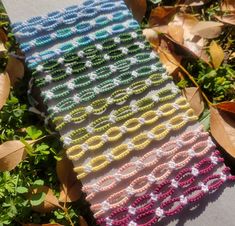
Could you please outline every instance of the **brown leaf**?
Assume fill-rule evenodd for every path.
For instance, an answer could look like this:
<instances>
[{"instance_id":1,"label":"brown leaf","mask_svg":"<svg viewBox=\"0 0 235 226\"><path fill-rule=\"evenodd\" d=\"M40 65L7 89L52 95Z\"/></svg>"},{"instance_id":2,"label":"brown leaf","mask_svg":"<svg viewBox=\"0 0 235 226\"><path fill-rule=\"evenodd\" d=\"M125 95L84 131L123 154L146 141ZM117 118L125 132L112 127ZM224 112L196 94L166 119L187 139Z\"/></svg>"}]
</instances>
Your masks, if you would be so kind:
<instances>
[{"instance_id":1,"label":"brown leaf","mask_svg":"<svg viewBox=\"0 0 235 226\"><path fill-rule=\"evenodd\" d=\"M205 43L206 45L205 39L197 35L191 33L192 27L193 27L199 22L197 18L194 16L190 14L181 13L177 13L174 18L173 21L170 22L168 26L169 28L173 27L173 29L175 28L182 27L183 31L179 32L182 34L183 32L183 41L179 42L180 38L176 42L176 38L172 38L169 36L167 36L168 38L184 50L194 57L196 57L208 63L209 59L204 47Z\"/></svg>"},{"instance_id":2,"label":"brown leaf","mask_svg":"<svg viewBox=\"0 0 235 226\"><path fill-rule=\"evenodd\" d=\"M32 190L31 195L28 197L31 197L36 194L44 192L46 195L44 200L43 203L37 206L32 206L32 209L35 211L42 213L46 213L50 212L54 209L59 208L61 208L61 204L60 206L59 201L50 188L46 186L42 186L38 188Z\"/></svg>"},{"instance_id":3,"label":"brown leaf","mask_svg":"<svg viewBox=\"0 0 235 226\"><path fill-rule=\"evenodd\" d=\"M80 226L88 226L87 222L85 220L81 215L79 218L79 220Z\"/></svg>"},{"instance_id":4,"label":"brown leaf","mask_svg":"<svg viewBox=\"0 0 235 226\"><path fill-rule=\"evenodd\" d=\"M215 16L215 18L224 23L232 25L235 25L235 14L224 14L226 15L219 16Z\"/></svg>"},{"instance_id":5,"label":"brown leaf","mask_svg":"<svg viewBox=\"0 0 235 226\"><path fill-rule=\"evenodd\" d=\"M231 117L228 113L221 111L218 110L212 107L210 109L211 117L210 122L211 132L213 136L220 145L233 157L235 157L235 135L234 137L235 131L235 122L234 117Z\"/></svg>"},{"instance_id":6,"label":"brown leaf","mask_svg":"<svg viewBox=\"0 0 235 226\"><path fill-rule=\"evenodd\" d=\"M27 153L25 150L25 146L21 141L17 140L12 140L14 141L8 141L0 145L0 171L9 171L15 168L20 162L24 160L27 154ZM34 141L27 141L29 144L36 142Z\"/></svg>"},{"instance_id":7,"label":"brown leaf","mask_svg":"<svg viewBox=\"0 0 235 226\"><path fill-rule=\"evenodd\" d=\"M225 56L224 53L223 49L214 41L212 41L209 47L210 56L211 56L212 63L215 69L219 68L223 61Z\"/></svg>"},{"instance_id":8,"label":"brown leaf","mask_svg":"<svg viewBox=\"0 0 235 226\"><path fill-rule=\"evenodd\" d=\"M226 102L222 102L214 105L213 106L217 108L228 112L235 113L235 102L227 101Z\"/></svg>"},{"instance_id":9,"label":"brown leaf","mask_svg":"<svg viewBox=\"0 0 235 226\"><path fill-rule=\"evenodd\" d=\"M6 49L3 43L0 41L0 54L3 54L1 53L6 51Z\"/></svg>"},{"instance_id":10,"label":"brown leaf","mask_svg":"<svg viewBox=\"0 0 235 226\"><path fill-rule=\"evenodd\" d=\"M149 24L151 28L152 26L157 25L165 25L169 23L172 19L172 18L178 10L178 7L174 7L170 6L166 7L159 6L159 7L154 8L151 12L149 20Z\"/></svg>"},{"instance_id":11,"label":"brown leaf","mask_svg":"<svg viewBox=\"0 0 235 226\"><path fill-rule=\"evenodd\" d=\"M57 169L57 175L61 184L61 191L59 199L60 202L72 202L76 201L80 198L81 194L81 186L82 188L81 182L77 179L76 174L73 169L74 167L71 161L65 156L64 156L62 160L57 162L56 171Z\"/></svg>"},{"instance_id":12,"label":"brown leaf","mask_svg":"<svg viewBox=\"0 0 235 226\"><path fill-rule=\"evenodd\" d=\"M143 18L145 14L147 6L146 1L147 0L137 0L139 1L133 0L125 0L127 5L131 10L135 18L136 18L140 23Z\"/></svg>"},{"instance_id":13,"label":"brown leaf","mask_svg":"<svg viewBox=\"0 0 235 226\"><path fill-rule=\"evenodd\" d=\"M160 44L160 42L158 32L151 28L147 28L143 30L143 34L148 41L155 47L153 48L158 48Z\"/></svg>"},{"instance_id":14,"label":"brown leaf","mask_svg":"<svg viewBox=\"0 0 235 226\"><path fill-rule=\"evenodd\" d=\"M218 37L221 34L223 25L222 23L211 21L200 21L192 28L191 33L199 36L204 38L211 39Z\"/></svg>"},{"instance_id":15,"label":"brown leaf","mask_svg":"<svg viewBox=\"0 0 235 226\"><path fill-rule=\"evenodd\" d=\"M11 85L14 86L17 81L18 83L19 79L22 79L24 75L24 67L23 63L19 60L11 56L9 56L8 63L6 69L6 70L8 73L11 81Z\"/></svg>"},{"instance_id":16,"label":"brown leaf","mask_svg":"<svg viewBox=\"0 0 235 226\"><path fill-rule=\"evenodd\" d=\"M0 76L0 111L5 104L9 95L10 91L10 80L8 75L5 71L5 73L1 73Z\"/></svg>"},{"instance_id":17,"label":"brown leaf","mask_svg":"<svg viewBox=\"0 0 235 226\"><path fill-rule=\"evenodd\" d=\"M178 56L166 50L165 50L161 47L159 47L159 56L162 63L163 63L167 70L169 74L173 74L178 68L178 66L181 60L181 57Z\"/></svg>"},{"instance_id":18,"label":"brown leaf","mask_svg":"<svg viewBox=\"0 0 235 226\"><path fill-rule=\"evenodd\" d=\"M228 12L235 11L235 1L233 0L223 0L221 4L221 10L225 12Z\"/></svg>"},{"instance_id":19,"label":"brown leaf","mask_svg":"<svg viewBox=\"0 0 235 226\"><path fill-rule=\"evenodd\" d=\"M187 0L182 4L187 5L192 7L193 6L201 6L205 4L211 0Z\"/></svg>"},{"instance_id":20,"label":"brown leaf","mask_svg":"<svg viewBox=\"0 0 235 226\"><path fill-rule=\"evenodd\" d=\"M189 103L191 107L194 111L197 116L200 116L201 114L204 110L204 104L202 96L200 91L199 88L193 87L188 87L190 88L185 88L183 91L183 95L185 96Z\"/></svg>"},{"instance_id":21,"label":"brown leaf","mask_svg":"<svg viewBox=\"0 0 235 226\"><path fill-rule=\"evenodd\" d=\"M179 25L169 24L168 27L168 32L171 37L177 42L181 44L185 43L184 42L184 31L183 27Z\"/></svg>"},{"instance_id":22,"label":"brown leaf","mask_svg":"<svg viewBox=\"0 0 235 226\"><path fill-rule=\"evenodd\" d=\"M8 38L5 31L1 28L0 29L0 40L2 43L6 43L8 39Z\"/></svg>"}]
</instances>

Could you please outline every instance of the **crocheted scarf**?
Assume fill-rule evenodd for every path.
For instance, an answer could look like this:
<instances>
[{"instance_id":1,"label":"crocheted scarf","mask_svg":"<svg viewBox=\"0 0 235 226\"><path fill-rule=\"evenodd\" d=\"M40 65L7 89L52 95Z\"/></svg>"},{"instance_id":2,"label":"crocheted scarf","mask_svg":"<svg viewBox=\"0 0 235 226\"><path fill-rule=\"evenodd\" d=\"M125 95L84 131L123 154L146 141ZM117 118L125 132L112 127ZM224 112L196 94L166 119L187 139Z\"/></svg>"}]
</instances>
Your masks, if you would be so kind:
<instances>
[{"instance_id":1,"label":"crocheted scarf","mask_svg":"<svg viewBox=\"0 0 235 226\"><path fill-rule=\"evenodd\" d=\"M48 115L61 135L61 140L66 148L68 158L72 160L77 177L83 184L83 191L87 194L86 198L91 204L91 208L97 221L101 225L154 225L163 218L177 214L190 203L197 202L202 198L216 190L227 181L234 180L210 137L197 122L197 118L185 98L180 95L180 91L172 82L157 55L143 36L139 26L122 0L85 0L82 5L75 5L59 11L52 12L44 16L38 16L25 21L13 24L13 29L23 51L26 55L26 61L34 76L34 85L40 88L42 98L48 110Z\"/></svg>"}]
</instances>

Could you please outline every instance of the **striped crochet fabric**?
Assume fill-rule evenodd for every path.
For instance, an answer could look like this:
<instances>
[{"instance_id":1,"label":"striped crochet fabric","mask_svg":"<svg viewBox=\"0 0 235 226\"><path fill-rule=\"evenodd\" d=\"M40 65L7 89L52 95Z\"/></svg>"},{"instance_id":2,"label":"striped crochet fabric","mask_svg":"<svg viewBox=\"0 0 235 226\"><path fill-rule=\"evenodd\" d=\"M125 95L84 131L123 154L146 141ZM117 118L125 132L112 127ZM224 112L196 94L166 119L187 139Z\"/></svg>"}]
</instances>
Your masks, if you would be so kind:
<instances>
[{"instance_id":1,"label":"striped crochet fabric","mask_svg":"<svg viewBox=\"0 0 235 226\"><path fill-rule=\"evenodd\" d=\"M234 180L215 146L210 137L197 122L197 118L187 102L180 94L179 90L173 83L148 42L144 38L138 24L122 0L85 0L82 5L72 6L60 11L56 11L44 16L35 17L25 21L13 24L13 29L23 51L26 55L26 61L33 74L35 86L39 87L50 118L61 135L61 140L66 148L67 156L74 162L74 169L83 184L83 188L98 224L103 225L154 225L163 218L177 214L189 204L197 201L216 190L227 181Z\"/></svg>"}]
</instances>

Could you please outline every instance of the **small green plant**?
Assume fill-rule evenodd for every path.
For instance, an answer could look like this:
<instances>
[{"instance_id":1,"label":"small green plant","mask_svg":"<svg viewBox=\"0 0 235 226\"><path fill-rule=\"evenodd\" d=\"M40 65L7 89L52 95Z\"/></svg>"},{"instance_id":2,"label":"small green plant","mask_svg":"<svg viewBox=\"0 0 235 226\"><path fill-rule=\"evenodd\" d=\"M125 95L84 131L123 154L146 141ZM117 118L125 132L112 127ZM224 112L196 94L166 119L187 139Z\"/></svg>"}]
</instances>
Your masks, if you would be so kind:
<instances>
[{"instance_id":1,"label":"small green plant","mask_svg":"<svg viewBox=\"0 0 235 226\"><path fill-rule=\"evenodd\" d=\"M200 61L196 64L188 66L188 71L189 69L190 73L195 75L195 79L202 89L207 95L211 100L214 103L216 103L227 100L231 100L235 99L235 72L230 65L226 65L226 64L221 66L217 69L214 69L210 67L206 64Z\"/></svg>"}]
</instances>

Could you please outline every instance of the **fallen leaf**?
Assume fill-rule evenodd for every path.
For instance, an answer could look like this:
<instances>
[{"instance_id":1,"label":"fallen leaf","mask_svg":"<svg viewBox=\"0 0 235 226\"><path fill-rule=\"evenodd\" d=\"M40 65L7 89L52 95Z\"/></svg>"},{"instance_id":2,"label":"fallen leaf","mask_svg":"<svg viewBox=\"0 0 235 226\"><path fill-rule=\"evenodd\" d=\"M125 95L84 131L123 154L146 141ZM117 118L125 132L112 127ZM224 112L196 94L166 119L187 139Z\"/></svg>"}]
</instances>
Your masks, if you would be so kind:
<instances>
[{"instance_id":1,"label":"fallen leaf","mask_svg":"<svg viewBox=\"0 0 235 226\"><path fill-rule=\"evenodd\" d=\"M164 7L160 6L155 8L151 11L150 17L148 23L149 21L149 26L152 27L155 25L165 25L169 23L172 19L172 18L178 10L180 8L176 7L168 6L167 8L166 6Z\"/></svg>"},{"instance_id":2,"label":"fallen leaf","mask_svg":"<svg viewBox=\"0 0 235 226\"><path fill-rule=\"evenodd\" d=\"M194 111L197 116L200 116L201 114L204 110L204 102L199 88L193 87L188 87L190 88L185 88L183 91L183 95L185 96L189 103L191 107Z\"/></svg>"},{"instance_id":3,"label":"fallen leaf","mask_svg":"<svg viewBox=\"0 0 235 226\"><path fill-rule=\"evenodd\" d=\"M211 21L200 21L193 27L192 28L191 33L199 36L204 38L211 39L218 37L221 34L223 25L222 23Z\"/></svg>"},{"instance_id":4,"label":"fallen leaf","mask_svg":"<svg viewBox=\"0 0 235 226\"><path fill-rule=\"evenodd\" d=\"M10 79L12 87L13 86L20 80L18 79L22 79L24 75L24 67L23 63L19 60L11 56L9 56L8 63L6 69L7 73L8 72Z\"/></svg>"},{"instance_id":5,"label":"fallen leaf","mask_svg":"<svg viewBox=\"0 0 235 226\"><path fill-rule=\"evenodd\" d=\"M61 191L59 199L60 202L72 202L77 201L80 197L82 192L81 191L81 186L82 188L81 182L77 179L76 174L73 169L74 167L71 161L65 156L64 156L62 160L58 161L57 160L57 164L56 169L58 178L61 183Z\"/></svg>"},{"instance_id":6,"label":"fallen leaf","mask_svg":"<svg viewBox=\"0 0 235 226\"><path fill-rule=\"evenodd\" d=\"M212 41L209 47L209 50L211 58L212 63L215 69L219 68L223 61L225 56L224 53L223 49L214 41Z\"/></svg>"},{"instance_id":7,"label":"fallen leaf","mask_svg":"<svg viewBox=\"0 0 235 226\"><path fill-rule=\"evenodd\" d=\"M5 72L6 73L1 73L0 76L0 111L5 104L9 95L10 91L10 82L9 75Z\"/></svg>"},{"instance_id":8,"label":"fallen leaf","mask_svg":"<svg viewBox=\"0 0 235 226\"><path fill-rule=\"evenodd\" d=\"M193 28L199 21L194 15L183 13L177 13L174 17L174 18L169 24L169 25L173 25L182 26L184 32L183 36L185 41L188 40L188 41L192 41L192 40L195 36L195 35L191 33L192 26Z\"/></svg>"},{"instance_id":9,"label":"fallen leaf","mask_svg":"<svg viewBox=\"0 0 235 226\"><path fill-rule=\"evenodd\" d=\"M80 226L88 226L88 224L82 216L80 216L79 219Z\"/></svg>"},{"instance_id":10,"label":"fallen leaf","mask_svg":"<svg viewBox=\"0 0 235 226\"><path fill-rule=\"evenodd\" d=\"M181 44L185 43L184 42L184 31L183 27L179 25L169 24L168 27L168 32L171 37L177 42Z\"/></svg>"},{"instance_id":11,"label":"fallen leaf","mask_svg":"<svg viewBox=\"0 0 235 226\"><path fill-rule=\"evenodd\" d=\"M171 38L175 36L171 34L173 33L168 32L169 36L167 34L166 37L167 37L173 42L186 51L194 57L196 57L204 61L208 64L209 64L209 58L207 52L206 52L204 47L206 43L205 39L197 35L191 33L192 27L194 27L199 21L194 15L182 13L177 13L174 17L174 19L169 23L168 28L172 28L174 29L180 27L182 28L178 31L181 35L182 35L183 32L183 39L182 41L182 36L177 40L176 38Z\"/></svg>"},{"instance_id":12,"label":"fallen leaf","mask_svg":"<svg viewBox=\"0 0 235 226\"><path fill-rule=\"evenodd\" d=\"M1 28L0 29L0 40L2 43L6 43L8 39L8 38L5 31Z\"/></svg>"},{"instance_id":13,"label":"fallen leaf","mask_svg":"<svg viewBox=\"0 0 235 226\"><path fill-rule=\"evenodd\" d=\"M6 49L3 43L0 41L0 54L3 54L1 53L6 52Z\"/></svg>"},{"instance_id":14,"label":"fallen leaf","mask_svg":"<svg viewBox=\"0 0 235 226\"><path fill-rule=\"evenodd\" d=\"M205 110L204 110L203 114L200 116L199 123L203 125L205 131L209 131L210 127L210 111L211 110L207 109Z\"/></svg>"},{"instance_id":15,"label":"fallen leaf","mask_svg":"<svg viewBox=\"0 0 235 226\"><path fill-rule=\"evenodd\" d=\"M27 154L26 149L25 151L25 146L21 141L17 140L12 140L14 141L8 141L0 145L0 171L9 171L15 168L20 162L24 160ZM31 144L35 142L36 141L25 141L29 144Z\"/></svg>"},{"instance_id":16,"label":"fallen leaf","mask_svg":"<svg viewBox=\"0 0 235 226\"><path fill-rule=\"evenodd\" d=\"M135 18L140 22L141 22L145 14L147 6L146 1L147 0L137 0L139 1L133 0L125 0L125 1L127 5L131 10Z\"/></svg>"},{"instance_id":17,"label":"fallen leaf","mask_svg":"<svg viewBox=\"0 0 235 226\"><path fill-rule=\"evenodd\" d=\"M214 107L219 109L233 113L235 113L235 102L227 101L225 102L223 102L213 105Z\"/></svg>"},{"instance_id":18,"label":"fallen leaf","mask_svg":"<svg viewBox=\"0 0 235 226\"><path fill-rule=\"evenodd\" d=\"M235 1L233 0L223 0L221 4L221 10L225 12L228 12L235 11Z\"/></svg>"},{"instance_id":19,"label":"fallen leaf","mask_svg":"<svg viewBox=\"0 0 235 226\"><path fill-rule=\"evenodd\" d=\"M160 44L160 42L158 32L151 28L147 28L143 30L143 34L148 41L153 45L154 45L154 48L158 48Z\"/></svg>"},{"instance_id":20,"label":"fallen leaf","mask_svg":"<svg viewBox=\"0 0 235 226\"><path fill-rule=\"evenodd\" d=\"M193 6L201 6L205 4L211 0L187 0L182 4L187 5L192 7Z\"/></svg>"},{"instance_id":21,"label":"fallen leaf","mask_svg":"<svg viewBox=\"0 0 235 226\"><path fill-rule=\"evenodd\" d=\"M227 152L233 157L235 157L235 135L234 137L235 131L235 122L234 117L229 117L231 116L227 113L222 111L220 111L212 107L210 109L211 115L210 126L212 135L216 140L225 150Z\"/></svg>"},{"instance_id":22,"label":"fallen leaf","mask_svg":"<svg viewBox=\"0 0 235 226\"><path fill-rule=\"evenodd\" d=\"M178 56L168 51L163 49L160 47L159 47L158 51L161 62L163 63L166 68L167 72L170 74L172 74L178 69L181 58L181 57Z\"/></svg>"},{"instance_id":23,"label":"fallen leaf","mask_svg":"<svg viewBox=\"0 0 235 226\"><path fill-rule=\"evenodd\" d=\"M29 196L30 201L34 196L41 193L45 193L45 197L43 202L40 205L36 206L32 206L32 209L35 211L42 213L47 213L57 208L61 208L61 204L60 206L59 201L50 188L46 186L42 186L32 190L30 195Z\"/></svg>"},{"instance_id":24,"label":"fallen leaf","mask_svg":"<svg viewBox=\"0 0 235 226\"><path fill-rule=\"evenodd\" d=\"M232 25L235 25L235 14L224 14L226 15L219 16L215 16L216 19L224 23Z\"/></svg>"}]
</instances>

